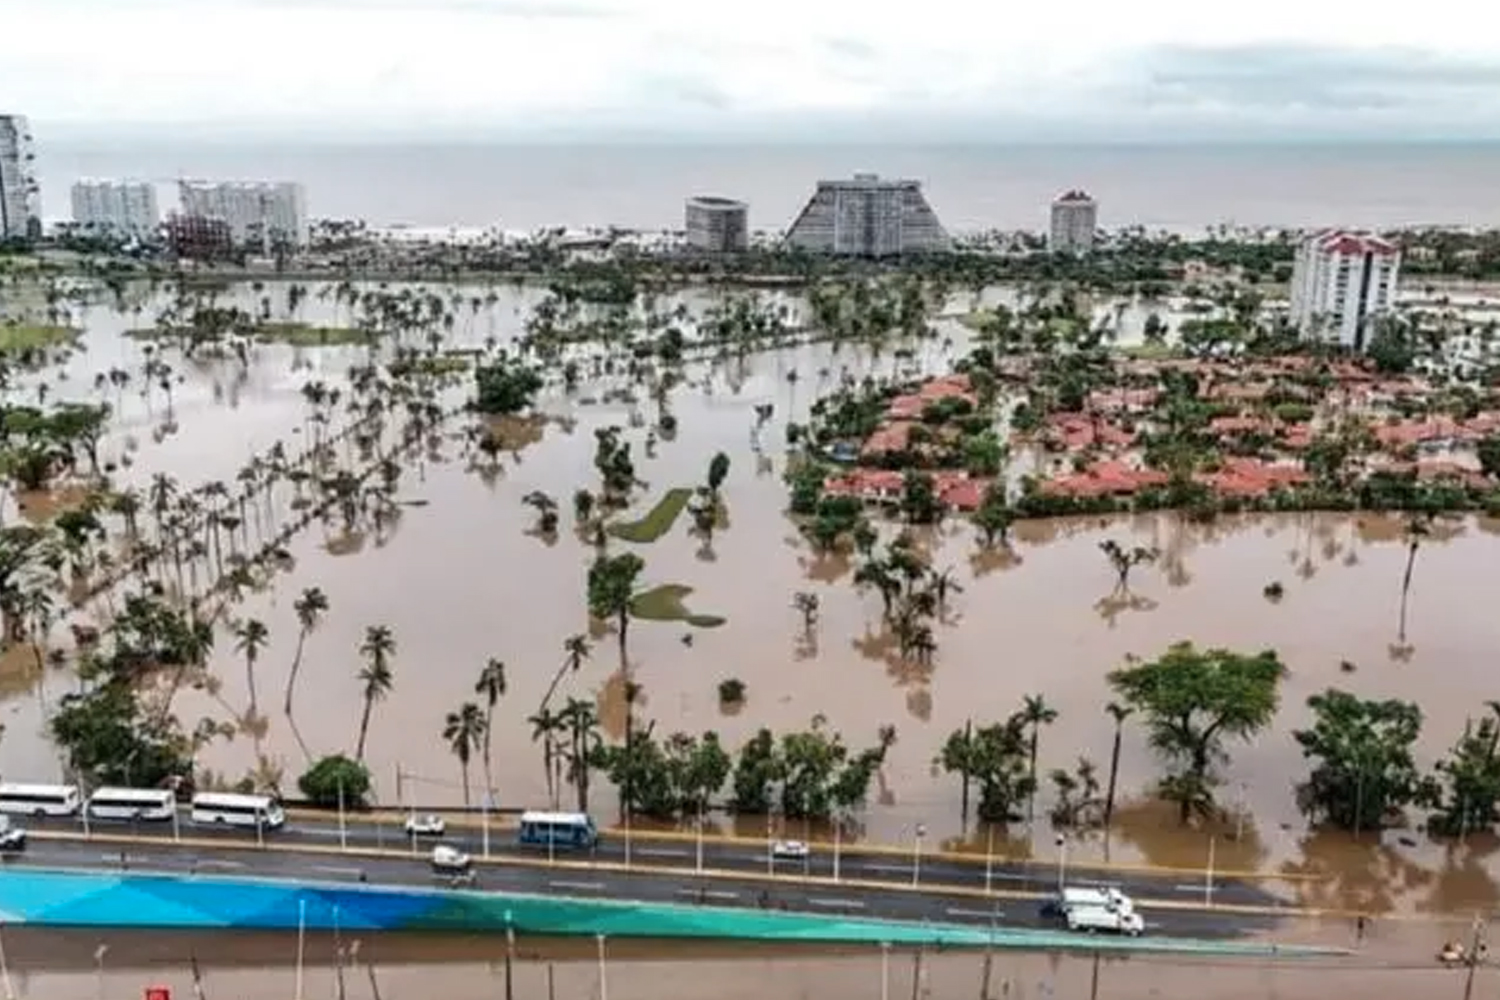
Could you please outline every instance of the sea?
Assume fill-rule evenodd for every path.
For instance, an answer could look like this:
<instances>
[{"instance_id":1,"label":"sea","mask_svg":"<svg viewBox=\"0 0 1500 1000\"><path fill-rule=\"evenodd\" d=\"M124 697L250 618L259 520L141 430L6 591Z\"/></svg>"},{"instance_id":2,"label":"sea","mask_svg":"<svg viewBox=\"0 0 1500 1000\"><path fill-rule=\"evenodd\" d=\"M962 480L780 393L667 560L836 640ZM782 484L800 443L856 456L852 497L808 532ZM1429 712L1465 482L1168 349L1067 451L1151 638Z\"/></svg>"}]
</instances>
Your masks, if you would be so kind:
<instances>
[{"instance_id":1,"label":"sea","mask_svg":"<svg viewBox=\"0 0 1500 1000\"><path fill-rule=\"evenodd\" d=\"M674 143L573 145L215 142L89 144L75 140L37 146L44 218L67 219L70 184L82 177L150 179L160 185L162 211L172 209L177 178L296 180L304 184L312 217L361 219L378 226L487 227L526 232L545 227L587 228L613 225L646 231L682 227L683 198L701 193L728 196L749 202L753 230L782 231L806 201L817 180L867 172L918 179L943 223L953 232L1045 228L1049 201L1061 191L1081 187L1098 200L1102 227L1136 226L1188 233L1214 226L1297 227L1500 226L1500 144L1116 145L755 145Z\"/></svg>"}]
</instances>

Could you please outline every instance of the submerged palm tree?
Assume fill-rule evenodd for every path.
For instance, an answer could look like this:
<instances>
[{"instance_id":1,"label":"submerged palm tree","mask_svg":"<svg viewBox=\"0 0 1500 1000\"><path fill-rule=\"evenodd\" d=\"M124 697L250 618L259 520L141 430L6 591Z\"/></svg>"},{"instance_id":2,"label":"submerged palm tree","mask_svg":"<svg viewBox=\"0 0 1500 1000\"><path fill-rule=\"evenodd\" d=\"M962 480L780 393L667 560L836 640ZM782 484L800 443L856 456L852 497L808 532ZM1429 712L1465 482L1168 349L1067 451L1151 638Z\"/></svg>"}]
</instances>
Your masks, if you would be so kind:
<instances>
[{"instance_id":1,"label":"submerged palm tree","mask_svg":"<svg viewBox=\"0 0 1500 1000\"><path fill-rule=\"evenodd\" d=\"M563 643L564 659L554 675L550 684L540 703L539 710L544 710L548 707L553 696L564 675L570 673L576 673L581 667L583 662L590 656L591 648L586 636L582 634L576 634L567 638Z\"/></svg>"},{"instance_id":2,"label":"submerged palm tree","mask_svg":"<svg viewBox=\"0 0 1500 1000\"><path fill-rule=\"evenodd\" d=\"M1052 723L1058 717L1058 712L1047 704L1042 695L1025 696L1021 713L1023 722L1030 727L1029 750L1029 765L1028 820L1034 819L1034 800L1036 789L1036 773L1040 726Z\"/></svg>"},{"instance_id":3,"label":"submerged palm tree","mask_svg":"<svg viewBox=\"0 0 1500 1000\"><path fill-rule=\"evenodd\" d=\"M475 686L475 692L484 696L485 704L483 741L483 762L485 781L485 801L487 806L494 789L492 773L491 742L494 710L498 702L507 692L506 668L504 663L496 658L490 658L481 671Z\"/></svg>"},{"instance_id":4,"label":"submerged palm tree","mask_svg":"<svg viewBox=\"0 0 1500 1000\"><path fill-rule=\"evenodd\" d=\"M304 590L293 605L299 622L299 636L285 691L284 711L289 717L292 713L294 688L301 665L305 643L308 636L317 626L330 607L326 595L318 588L312 587Z\"/></svg>"},{"instance_id":5,"label":"submerged palm tree","mask_svg":"<svg viewBox=\"0 0 1500 1000\"><path fill-rule=\"evenodd\" d=\"M1404 535L1408 551L1402 582L1398 630L1398 642L1405 643L1408 601L1415 561L1423 540L1431 534L1432 521L1430 515L1412 514L1404 522Z\"/></svg>"},{"instance_id":6,"label":"submerged palm tree","mask_svg":"<svg viewBox=\"0 0 1500 1000\"><path fill-rule=\"evenodd\" d=\"M255 718L258 714L258 705L255 669L259 655L269 640L269 631L264 623L256 619L246 619L238 624L235 629L236 648L245 655L249 701L248 717Z\"/></svg>"},{"instance_id":7,"label":"submerged palm tree","mask_svg":"<svg viewBox=\"0 0 1500 1000\"><path fill-rule=\"evenodd\" d=\"M455 712L451 712L446 716L443 736L460 762L464 804L466 808L470 804L469 765L474 751L481 742L485 742L488 730L485 717L478 705L472 702L466 702Z\"/></svg>"},{"instance_id":8,"label":"submerged palm tree","mask_svg":"<svg viewBox=\"0 0 1500 1000\"><path fill-rule=\"evenodd\" d=\"M356 760L363 762L368 729L374 703L383 700L393 687L394 678L390 663L396 647L391 629L387 626L369 626L359 652L366 658L366 665L357 673L362 685L363 708L356 748Z\"/></svg>"}]
</instances>

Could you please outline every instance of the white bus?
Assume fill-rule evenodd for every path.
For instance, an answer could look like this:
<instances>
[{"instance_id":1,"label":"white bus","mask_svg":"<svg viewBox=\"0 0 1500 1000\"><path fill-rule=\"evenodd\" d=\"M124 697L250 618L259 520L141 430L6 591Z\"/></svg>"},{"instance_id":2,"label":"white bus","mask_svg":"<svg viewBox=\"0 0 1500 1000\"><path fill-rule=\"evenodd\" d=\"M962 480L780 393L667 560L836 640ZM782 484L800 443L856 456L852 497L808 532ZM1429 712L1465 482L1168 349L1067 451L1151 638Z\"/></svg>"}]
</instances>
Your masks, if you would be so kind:
<instances>
[{"instance_id":1,"label":"white bus","mask_svg":"<svg viewBox=\"0 0 1500 1000\"><path fill-rule=\"evenodd\" d=\"M285 815L279 802L269 796L219 793L199 793L193 797L191 817L194 824L257 827L274 830L282 826L285 821Z\"/></svg>"},{"instance_id":2,"label":"white bus","mask_svg":"<svg viewBox=\"0 0 1500 1000\"><path fill-rule=\"evenodd\" d=\"M53 785L2 783L0 787L0 813L16 815L65 817L75 815L80 808L81 798L79 788L75 785Z\"/></svg>"},{"instance_id":3,"label":"white bus","mask_svg":"<svg viewBox=\"0 0 1500 1000\"><path fill-rule=\"evenodd\" d=\"M90 819L164 821L172 819L176 811L177 805L175 793L168 789L142 789L118 787L101 787L90 794L86 807Z\"/></svg>"}]
</instances>

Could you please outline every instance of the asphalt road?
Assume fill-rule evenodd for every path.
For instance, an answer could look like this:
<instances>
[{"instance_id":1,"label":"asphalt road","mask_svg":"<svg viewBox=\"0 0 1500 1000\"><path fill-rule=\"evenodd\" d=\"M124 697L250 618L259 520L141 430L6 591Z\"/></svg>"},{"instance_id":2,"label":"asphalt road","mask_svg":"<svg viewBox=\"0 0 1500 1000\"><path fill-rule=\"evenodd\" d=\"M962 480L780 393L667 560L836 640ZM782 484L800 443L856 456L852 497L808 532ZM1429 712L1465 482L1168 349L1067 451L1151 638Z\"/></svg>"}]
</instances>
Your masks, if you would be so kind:
<instances>
[{"instance_id":1,"label":"asphalt road","mask_svg":"<svg viewBox=\"0 0 1500 1000\"><path fill-rule=\"evenodd\" d=\"M842 850L837 859L839 878L892 884L1040 893L1055 892L1060 885L1115 886L1139 901L1160 900L1221 905L1274 907L1285 902L1255 883L1214 877L1210 891L1207 877L1173 873L1125 872L1069 865L996 863L987 867L982 858L960 862L945 858ZM800 875L831 879L835 874L835 855L830 845L816 845L805 860L771 859L767 844L727 843L705 840L702 846L702 868L772 874L790 879ZM483 830L472 827L451 827L443 838L409 838L399 826L349 821L342 835L348 848L408 848L425 859L434 843L454 844L477 858L485 856ZM630 844L628 863L657 868L681 869L689 875L700 865L696 842L637 835ZM286 846L305 844L327 848L341 845L338 821L291 819L282 829L264 834L266 842ZM603 834L594 851L558 850L555 859L582 862L592 859L617 864L627 863L625 838L616 830ZM548 862L548 849L517 845L513 828L496 828L490 832L488 856ZM90 831L171 840L174 834L171 822L89 821ZM255 841L255 831L195 826L184 815L177 828L183 838L221 838L227 841ZM25 819L21 821L32 829L84 834L81 820Z\"/></svg>"},{"instance_id":2,"label":"asphalt road","mask_svg":"<svg viewBox=\"0 0 1500 1000\"><path fill-rule=\"evenodd\" d=\"M1041 915L1036 901L1000 898L991 902L968 895L944 894L938 887L918 894L907 889L799 883L792 871L781 881L695 878L693 870L636 872L546 867L545 862L536 866L478 866L476 888L480 890L729 906L758 906L859 917L1019 927L1056 927L1055 923ZM433 875L426 856L341 856L285 850L266 851L227 840L223 848L206 851L194 844L176 845L169 840L142 841L123 848L128 870L206 875L246 876L328 882L358 882L362 874L369 884L444 886L447 880ZM1230 938L1264 931L1275 925L1275 917L1211 910L1158 909L1144 902L1139 906L1150 934L1205 938ZM33 840L24 852L5 857L5 868L39 867L53 869L121 870L122 858L119 844L49 839Z\"/></svg>"}]
</instances>

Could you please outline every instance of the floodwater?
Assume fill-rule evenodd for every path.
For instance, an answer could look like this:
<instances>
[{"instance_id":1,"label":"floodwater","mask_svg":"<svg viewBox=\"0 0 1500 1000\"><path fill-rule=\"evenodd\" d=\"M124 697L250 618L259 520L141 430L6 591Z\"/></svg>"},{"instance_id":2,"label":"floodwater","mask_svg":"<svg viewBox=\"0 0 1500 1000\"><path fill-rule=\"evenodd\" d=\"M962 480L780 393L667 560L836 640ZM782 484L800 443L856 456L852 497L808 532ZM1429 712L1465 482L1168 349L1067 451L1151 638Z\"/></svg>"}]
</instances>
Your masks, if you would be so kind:
<instances>
[{"instance_id":1,"label":"floodwater","mask_svg":"<svg viewBox=\"0 0 1500 1000\"><path fill-rule=\"evenodd\" d=\"M716 729L734 748L761 726L789 730L822 713L851 746L870 745L885 722L899 733L863 823L870 839L909 843L917 826L960 845L959 782L931 769L936 750L953 729L1003 719L1029 694L1042 694L1060 715L1042 734L1040 771L1072 766L1082 754L1107 767L1111 735L1105 675L1131 655L1153 656L1173 641L1279 651L1290 670L1275 728L1233 753L1220 799L1237 814L1214 831L1183 830L1155 803L1131 800L1120 809L1112 859L1194 867L1275 868L1331 875L1334 881L1301 890L1308 902L1445 912L1496 903L1489 837L1440 849L1416 831L1390 831L1379 845L1304 832L1291 787L1306 771L1289 732L1306 721L1305 698L1333 684L1370 696L1413 698L1427 714L1421 760L1431 764L1500 688L1489 678L1500 622L1476 603L1500 559L1500 529L1485 521L1460 521L1423 544L1415 566L1406 644L1396 642L1404 548L1398 525L1381 518L1325 515L1227 518L1206 527L1163 516L1021 523L1010 552L979 557L972 533L959 521L922 535L937 567L953 566L961 582L929 667L896 663L880 633L878 598L855 591L848 561L814 556L784 514L783 431L846 371L856 376L943 368L963 351L964 329L944 319L939 337L913 345L910 354L819 344L694 367L667 403L680 429L644 454L654 402L595 402L627 381L620 374L585 383L573 398L549 389L539 404L553 418L488 476L474 469L455 438L404 472L399 497L410 505L382 537L347 539L314 523L290 547L296 566L232 611L267 623L272 638L256 669L261 706L271 714L262 751L290 789L304 759L279 707L298 632L292 603L304 587L321 587L332 609L308 639L296 697L301 731L314 755L353 750L361 710L358 647L367 625L390 625L397 640L394 693L373 710L367 754L382 802L395 802L399 769L406 803L457 805L462 799L459 765L440 737L445 715L467 699L490 656L508 664L509 691L497 711L493 745L495 787L501 807L537 806L546 800L541 754L527 721L562 660L563 639L588 629L583 586L592 550L570 530L572 491L595 484L593 428L625 424L642 480L640 510L670 487L700 483L716 450L733 459L725 494L730 522L707 549L680 524L663 540L635 548L648 564L643 582L691 585L690 609L728 618L718 630L640 621L630 629L630 657L645 698L636 711L663 731ZM305 433L301 385L314 378L335 384L364 349L303 350L262 346L244 372L235 360L169 360L182 377L172 390L173 430L163 435L164 393L107 390L121 429L103 452L131 459L121 478L144 489L158 471L188 484L232 479L249 454ZM44 686L0 685L4 777L50 779L60 768L40 733L46 708L74 683L64 670L49 670ZM51 398L91 396L94 373L118 366L138 373L145 354L119 331L151 321L95 306L86 312L87 349L50 388ZM176 705L185 721L243 711L248 701L245 665L222 628L213 658L218 693L183 691ZM597 697L607 730L621 726L619 666L613 635L600 636L584 669L564 680L558 696ZM461 345L515 336L536 293L502 289L494 306L460 308L454 338ZM1107 538L1160 548L1160 563L1135 570L1130 602L1110 600L1115 579L1097 544ZM1120 782L1127 798L1143 794L1159 772L1139 730L1127 724ZM199 765L234 780L257 765L252 740L244 735L205 748ZM564 527L554 541L537 537L522 497L536 489L560 500ZM1057 852L1042 820L1032 832L1019 824L997 842L1005 851L1049 861ZM716 685L731 677L746 683L747 705L731 717L720 712ZM818 593L823 613L810 635L790 603L797 590ZM1099 855L1098 839L1068 846L1070 860ZM608 787L597 781L594 812L614 815ZM775 417L755 435L755 405L774 402ZM335 319L315 297L304 309L308 319ZM1274 604L1261 591L1274 580L1286 590Z\"/></svg>"},{"instance_id":2,"label":"floodwater","mask_svg":"<svg viewBox=\"0 0 1500 1000\"><path fill-rule=\"evenodd\" d=\"M392 1000L420 996L570 1000L763 1000L768 997L874 1000L878 998L982 996L985 956L980 952L915 953L823 952L606 940L602 973L595 941L518 939L512 961L510 994L505 985L506 944L503 937L320 934L306 939L303 995L314 1000ZM996 952L990 972L989 997L1190 1000L1204 995L1204 976L1213 976L1213 997L1292 1000L1354 995L1380 1000L1464 990L1466 970L1440 968L1433 958L1442 941L1469 937L1467 923L1440 926L1376 926L1351 956L1302 962L1150 956L1123 958ZM297 940L292 934L108 934L7 930L4 943L15 996L68 1000L140 996L147 986L167 986L175 997L193 997L193 960L203 999L280 1000L295 993ZM1356 948L1346 926L1301 925L1279 936L1278 941ZM1473 979L1478 996L1492 995L1500 981L1495 969L1484 968Z\"/></svg>"}]
</instances>

